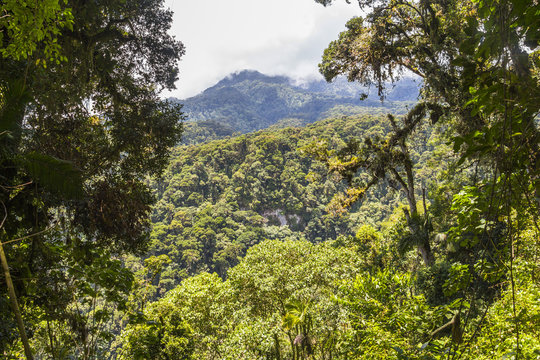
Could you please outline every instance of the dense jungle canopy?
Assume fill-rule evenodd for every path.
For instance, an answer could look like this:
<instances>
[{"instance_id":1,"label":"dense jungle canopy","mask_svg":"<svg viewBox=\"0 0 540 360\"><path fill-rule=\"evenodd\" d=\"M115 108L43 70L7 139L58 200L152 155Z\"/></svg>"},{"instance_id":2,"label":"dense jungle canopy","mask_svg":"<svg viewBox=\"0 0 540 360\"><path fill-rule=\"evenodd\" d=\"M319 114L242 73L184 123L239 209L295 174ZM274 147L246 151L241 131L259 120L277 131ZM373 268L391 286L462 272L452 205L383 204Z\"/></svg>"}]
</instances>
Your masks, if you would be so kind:
<instances>
[{"instance_id":1,"label":"dense jungle canopy","mask_svg":"<svg viewBox=\"0 0 540 360\"><path fill-rule=\"evenodd\" d=\"M357 0L365 16L352 18L322 54L319 70L328 82L347 80L375 90L382 104L363 93L364 104L333 93L290 87L287 79L247 72L225 79L199 97L187 100L187 123L180 101L163 100L162 91L174 88L185 46L168 33L173 17L162 0L27 0L5 0L0 6L0 274L0 357L8 359L482 359L534 359L540 357L540 4L532 0ZM393 86L411 76L419 80L418 100L394 103ZM329 7L333 0L314 0Z\"/></svg>"}]
</instances>

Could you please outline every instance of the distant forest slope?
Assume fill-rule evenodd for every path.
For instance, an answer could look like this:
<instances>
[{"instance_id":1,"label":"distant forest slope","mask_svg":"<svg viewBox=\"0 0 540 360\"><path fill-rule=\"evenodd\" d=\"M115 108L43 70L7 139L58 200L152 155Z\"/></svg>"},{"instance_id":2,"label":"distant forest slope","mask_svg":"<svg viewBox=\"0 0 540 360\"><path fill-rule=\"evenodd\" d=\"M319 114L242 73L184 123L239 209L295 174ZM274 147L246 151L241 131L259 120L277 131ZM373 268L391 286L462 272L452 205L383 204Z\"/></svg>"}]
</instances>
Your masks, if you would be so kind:
<instances>
[{"instance_id":1,"label":"distant forest slope","mask_svg":"<svg viewBox=\"0 0 540 360\"><path fill-rule=\"evenodd\" d=\"M297 84L291 79L283 76L268 76L255 71L244 70L227 77L198 95L184 100L171 99L181 102L188 117L188 124L184 142L188 144L199 142L206 138L214 139L235 133L246 133L266 128L284 119L296 119L298 123L306 124L333 116L383 112L404 113L407 106L416 101L418 96L418 84L411 79L404 79L388 90L385 102L381 102L375 90L363 88L356 84L349 83L344 79L339 79L332 83L326 83L323 79ZM366 100L360 100L360 95L365 92L370 94ZM196 125L189 122L199 122Z\"/></svg>"},{"instance_id":2,"label":"distant forest slope","mask_svg":"<svg viewBox=\"0 0 540 360\"><path fill-rule=\"evenodd\" d=\"M161 292L171 289L188 276L205 271L215 272L224 277L227 269L237 264L248 248L266 239L302 238L316 242L353 234L360 225L381 223L401 200L400 194L384 184L370 193L364 202L342 217L328 212L325 208L336 192L344 190L345 184L339 179L327 177L327 169L323 164L303 154L300 148L316 139L327 139L330 148L342 148L346 141L355 138L386 136L390 126L385 116L358 115L325 120L302 128L269 129L200 145L180 146L175 150L172 160L161 181L151 183L158 201L152 217L153 227L149 256L167 254L172 261L156 280ZM416 137L417 143L411 145L413 160L418 163L419 180L429 184L435 171L445 165L444 152L433 153L434 146L440 142L438 136L427 130L421 130Z\"/></svg>"}]
</instances>

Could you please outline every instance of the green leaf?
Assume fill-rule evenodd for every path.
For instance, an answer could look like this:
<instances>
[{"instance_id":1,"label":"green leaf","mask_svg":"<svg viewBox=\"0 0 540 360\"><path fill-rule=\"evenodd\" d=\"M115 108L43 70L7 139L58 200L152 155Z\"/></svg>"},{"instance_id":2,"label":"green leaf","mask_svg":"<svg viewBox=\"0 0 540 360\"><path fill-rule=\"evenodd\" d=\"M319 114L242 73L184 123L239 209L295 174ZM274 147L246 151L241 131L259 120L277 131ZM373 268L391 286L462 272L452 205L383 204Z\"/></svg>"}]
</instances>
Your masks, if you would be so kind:
<instances>
[{"instance_id":1,"label":"green leaf","mask_svg":"<svg viewBox=\"0 0 540 360\"><path fill-rule=\"evenodd\" d=\"M516 352L512 351L513 352L509 352L503 355L502 359L508 359L513 358L516 354Z\"/></svg>"}]
</instances>

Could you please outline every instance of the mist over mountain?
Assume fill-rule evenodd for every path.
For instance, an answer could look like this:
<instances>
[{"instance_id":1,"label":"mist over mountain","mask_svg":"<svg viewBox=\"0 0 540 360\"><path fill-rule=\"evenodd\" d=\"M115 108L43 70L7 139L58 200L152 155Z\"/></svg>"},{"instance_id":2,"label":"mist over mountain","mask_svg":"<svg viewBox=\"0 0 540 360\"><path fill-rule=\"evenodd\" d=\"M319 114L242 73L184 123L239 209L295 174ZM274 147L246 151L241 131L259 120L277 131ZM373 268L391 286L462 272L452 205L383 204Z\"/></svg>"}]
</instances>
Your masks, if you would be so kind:
<instances>
[{"instance_id":1,"label":"mist over mountain","mask_svg":"<svg viewBox=\"0 0 540 360\"><path fill-rule=\"evenodd\" d=\"M329 95L334 95L338 97L349 98L359 98L362 93L368 95L368 100L380 101L376 86L372 86L371 88L362 86L358 83L350 82L344 77L339 77L334 81L329 83L322 79L309 81L299 84L300 87L310 92L317 93L323 93ZM419 93L418 89L421 84L420 80L406 76L395 84L386 84L386 88L384 94L385 98L385 102L415 102L418 98ZM371 102L366 103L371 105Z\"/></svg>"},{"instance_id":2,"label":"mist over mountain","mask_svg":"<svg viewBox=\"0 0 540 360\"><path fill-rule=\"evenodd\" d=\"M288 122L292 121L296 124L305 124L340 114L347 115L366 113L388 112L403 113L406 107L418 98L418 88L413 79L404 79L388 89L386 100L381 102L375 89L368 89L342 78L330 83L320 80L299 81L285 76L269 76L253 70L244 70L228 76L198 95L184 100L172 99L184 104L184 111L188 117L188 121L195 121L206 127L219 125L222 133L224 128L229 129L231 134L235 132L246 133L266 128L282 121ZM368 99L360 100L361 93L369 93Z\"/></svg>"}]
</instances>

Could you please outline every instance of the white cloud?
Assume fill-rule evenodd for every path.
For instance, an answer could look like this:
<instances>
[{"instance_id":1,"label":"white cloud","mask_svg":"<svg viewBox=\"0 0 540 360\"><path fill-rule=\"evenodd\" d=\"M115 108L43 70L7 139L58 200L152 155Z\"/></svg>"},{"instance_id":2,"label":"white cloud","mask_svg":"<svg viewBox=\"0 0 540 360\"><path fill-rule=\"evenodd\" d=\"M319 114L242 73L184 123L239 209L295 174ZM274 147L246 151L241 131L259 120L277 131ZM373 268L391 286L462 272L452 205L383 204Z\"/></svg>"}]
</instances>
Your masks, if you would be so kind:
<instances>
[{"instance_id":1,"label":"white cloud","mask_svg":"<svg viewBox=\"0 0 540 360\"><path fill-rule=\"evenodd\" d=\"M311 0L167 0L165 4L175 12L173 25L171 31L186 47L186 54L180 62L180 79L177 83L177 90L165 95L183 98L195 95L232 72L244 69L253 69L269 74L284 74L295 77L314 76L323 51L330 41L336 39L340 31L344 30L345 21L360 14L358 7L353 4L349 5L342 0L329 7L325 8Z\"/></svg>"}]
</instances>

